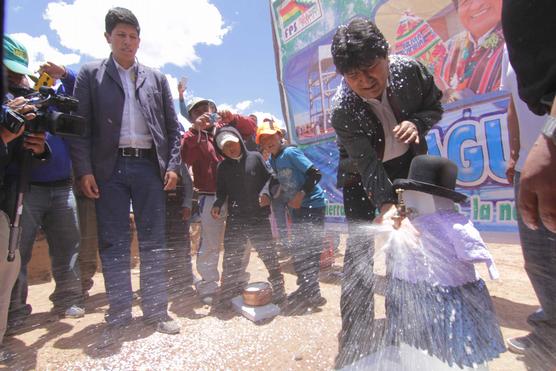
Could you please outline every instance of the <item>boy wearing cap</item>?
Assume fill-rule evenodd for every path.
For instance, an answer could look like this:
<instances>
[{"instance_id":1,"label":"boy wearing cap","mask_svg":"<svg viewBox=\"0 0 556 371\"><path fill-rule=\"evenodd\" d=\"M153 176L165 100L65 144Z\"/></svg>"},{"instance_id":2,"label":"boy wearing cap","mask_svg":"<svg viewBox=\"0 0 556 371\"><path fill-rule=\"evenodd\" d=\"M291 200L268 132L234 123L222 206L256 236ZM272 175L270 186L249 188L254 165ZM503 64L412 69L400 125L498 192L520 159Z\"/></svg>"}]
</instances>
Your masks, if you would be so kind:
<instances>
[{"instance_id":1,"label":"boy wearing cap","mask_svg":"<svg viewBox=\"0 0 556 371\"><path fill-rule=\"evenodd\" d=\"M321 296L319 281L320 259L324 234L325 201L323 189L317 184L321 178L320 172L304 154L295 147L282 145L282 133L279 127L270 121L264 121L257 131L256 141L262 149L270 153L269 162L280 184L280 190L288 200L288 206L292 212L292 248L294 268L298 277L297 281L298 289L288 296L288 311L292 313L303 312L309 308L323 306L327 300Z\"/></svg>"},{"instance_id":2,"label":"boy wearing cap","mask_svg":"<svg viewBox=\"0 0 556 371\"><path fill-rule=\"evenodd\" d=\"M191 167L193 172L194 188L198 191L199 197L198 201L201 220L201 242L196 261L196 266L201 278L196 284L196 288L202 300L207 304L212 304L212 298L218 291L218 283L220 276L218 270L219 248L222 242L222 237L224 230L225 214L223 209L220 218L214 219L211 215L211 208L216 198L216 181L217 165L222 159L221 155L217 152L213 134L216 128L229 125L235 127L243 138L254 134L256 125L252 118L226 111L217 112L215 103L211 99L193 98L187 105L188 120L193 124L183 137L181 147L181 156L184 163ZM248 261L248 250L243 262Z\"/></svg>"},{"instance_id":3,"label":"boy wearing cap","mask_svg":"<svg viewBox=\"0 0 556 371\"><path fill-rule=\"evenodd\" d=\"M284 279L279 266L277 253L272 243L272 234L269 217L270 211L270 198L267 185L270 179L270 174L260 153L253 151L248 151L245 144L238 131L232 127L227 126L218 129L215 134L216 151L225 158L218 166L216 198L211 211L213 218L218 219L223 205L227 202L228 206L227 210L228 214L224 239L224 254L222 278L222 282L218 304L223 310L231 305L231 299L241 293L242 287L238 277L242 272L242 258L245 253L247 239L254 246L269 272L269 280L273 289L273 301L280 304L285 300Z\"/></svg>"}]
</instances>

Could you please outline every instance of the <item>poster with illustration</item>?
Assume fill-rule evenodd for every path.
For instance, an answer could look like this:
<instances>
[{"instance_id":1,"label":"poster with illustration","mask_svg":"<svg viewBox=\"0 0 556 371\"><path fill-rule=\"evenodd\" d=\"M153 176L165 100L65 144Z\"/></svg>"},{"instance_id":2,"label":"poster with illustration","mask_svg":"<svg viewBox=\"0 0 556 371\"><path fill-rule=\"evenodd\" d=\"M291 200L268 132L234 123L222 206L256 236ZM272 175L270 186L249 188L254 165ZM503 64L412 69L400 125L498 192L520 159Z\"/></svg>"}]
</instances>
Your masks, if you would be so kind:
<instances>
[{"instance_id":1,"label":"poster with illustration","mask_svg":"<svg viewBox=\"0 0 556 371\"><path fill-rule=\"evenodd\" d=\"M516 231L516 219L513 191L504 174L509 152L506 112L509 94L499 91L504 40L501 28L501 14L502 0L366 0L343 2L328 0L271 0L273 30L284 113L292 143L299 145L313 161L323 164L323 181L329 197L328 218L332 221L340 221L343 217L341 194L335 187L337 156L334 131L329 122L334 94L342 79L335 71L330 49L331 41L337 27L358 16L368 17L378 25L390 44L390 53L408 55L422 62L435 77L435 83L443 92L444 117L428 134L429 153L450 158L459 165L458 190L469 195L469 202L462 206L462 211L468 214L481 230L496 231Z\"/></svg>"}]
</instances>

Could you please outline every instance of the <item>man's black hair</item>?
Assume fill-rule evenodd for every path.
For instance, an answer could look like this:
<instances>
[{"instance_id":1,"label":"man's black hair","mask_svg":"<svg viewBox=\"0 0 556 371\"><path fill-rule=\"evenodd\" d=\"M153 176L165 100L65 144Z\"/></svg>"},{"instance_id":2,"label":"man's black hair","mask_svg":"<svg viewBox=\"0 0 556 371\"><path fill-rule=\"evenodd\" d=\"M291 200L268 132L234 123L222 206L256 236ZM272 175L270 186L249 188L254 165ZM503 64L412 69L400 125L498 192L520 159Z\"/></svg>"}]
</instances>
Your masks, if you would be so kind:
<instances>
[{"instance_id":1,"label":"man's black hair","mask_svg":"<svg viewBox=\"0 0 556 371\"><path fill-rule=\"evenodd\" d=\"M338 28L333 38L331 49L333 60L337 70L342 75L353 70L372 64L378 58L386 58L388 54L389 45L381 32L375 24L368 19L364 18L355 18L347 26L343 25Z\"/></svg>"},{"instance_id":2,"label":"man's black hair","mask_svg":"<svg viewBox=\"0 0 556 371\"><path fill-rule=\"evenodd\" d=\"M140 28L139 23L137 19L133 13L128 9L120 7L115 7L110 9L106 15L105 20L105 30L108 34L112 34L111 33L118 23L125 23L130 25L136 28L138 34L140 34Z\"/></svg>"}]
</instances>

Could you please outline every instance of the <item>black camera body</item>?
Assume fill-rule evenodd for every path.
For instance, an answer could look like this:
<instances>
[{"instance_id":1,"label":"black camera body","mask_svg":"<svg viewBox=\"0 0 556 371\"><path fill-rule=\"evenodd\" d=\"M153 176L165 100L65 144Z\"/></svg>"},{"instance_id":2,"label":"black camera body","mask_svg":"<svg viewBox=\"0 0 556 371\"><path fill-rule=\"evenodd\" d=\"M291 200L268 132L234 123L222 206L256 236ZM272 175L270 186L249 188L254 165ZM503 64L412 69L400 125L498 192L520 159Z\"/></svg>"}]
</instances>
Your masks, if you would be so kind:
<instances>
[{"instance_id":1,"label":"black camera body","mask_svg":"<svg viewBox=\"0 0 556 371\"><path fill-rule=\"evenodd\" d=\"M47 131L55 135L70 137L81 137L85 135L87 130L86 121L83 117L71 113L78 108L78 100L72 97L58 94L51 88L41 87L39 91L25 96L28 100L27 104L37 106L36 117L31 120L27 120L20 114L11 110L7 111L6 117L2 125L11 132L16 133L20 130L22 125L25 125L25 131L33 133L41 133Z\"/></svg>"}]
</instances>

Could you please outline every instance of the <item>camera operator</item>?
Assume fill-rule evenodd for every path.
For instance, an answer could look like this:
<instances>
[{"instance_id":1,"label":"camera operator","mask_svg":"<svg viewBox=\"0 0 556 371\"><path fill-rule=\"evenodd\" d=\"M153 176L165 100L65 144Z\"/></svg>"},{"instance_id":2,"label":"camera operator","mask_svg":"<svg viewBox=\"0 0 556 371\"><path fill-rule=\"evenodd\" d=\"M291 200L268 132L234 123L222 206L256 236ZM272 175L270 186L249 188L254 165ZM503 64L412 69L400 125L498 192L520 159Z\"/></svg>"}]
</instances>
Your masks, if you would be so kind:
<instances>
[{"instance_id":1,"label":"camera operator","mask_svg":"<svg viewBox=\"0 0 556 371\"><path fill-rule=\"evenodd\" d=\"M37 231L41 227L45 234L48 242L52 274L56 284L55 289L50 298L54 306L52 312L58 315L73 318L84 317L79 269L77 262L80 236L78 222L76 201L72 189L71 163L67 144L62 137L46 132L46 140L51 152L51 159L42 166L30 170L30 182L28 190L24 198L21 219L21 237L19 247L21 258L21 268L12 292L7 330L11 333L18 331L33 309L27 302L28 287L27 276L27 265L30 261ZM15 95L28 89L28 81L25 75L33 74L28 68L28 58L25 46L8 36L4 36L4 62L8 75L8 94ZM10 189L10 195L14 195L22 168L17 166L11 166L8 170L5 183ZM68 82L66 90L72 91L74 78ZM41 124L38 129L31 130L44 131Z\"/></svg>"},{"instance_id":2,"label":"camera operator","mask_svg":"<svg viewBox=\"0 0 556 371\"><path fill-rule=\"evenodd\" d=\"M88 292L92 287L94 283L93 278L97 270L98 240L95 201L85 196L79 186L79 182L74 180L73 188L77 203L80 233L81 233L78 263L79 261L79 266L82 291L84 300L89 296ZM50 61L48 61L40 66L39 73L46 73L55 80L59 80L63 83L57 89L58 94L72 95L75 81L76 73L70 69Z\"/></svg>"},{"instance_id":3,"label":"camera operator","mask_svg":"<svg viewBox=\"0 0 556 371\"><path fill-rule=\"evenodd\" d=\"M34 118L34 107L29 105L25 105L25 98L19 97L2 106L0 121L0 184L3 183L5 169L10 163L18 160L21 156L19 155L22 150L31 150L35 158L44 160L50 152L45 149L45 137L44 133L29 134L22 139L22 135L24 131L23 125L18 132L14 133L3 127L8 110L11 109L24 115L25 119L30 120ZM4 206L0 211L0 363L12 358L12 354L1 345L6 328L9 304L11 291L20 270L20 258L18 250L13 261L9 262L7 258L9 241L10 221ZM3 201L6 195L2 186L0 188L0 204L4 205Z\"/></svg>"}]
</instances>

